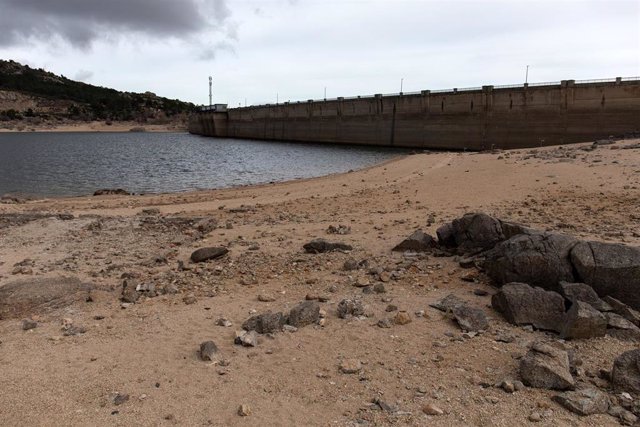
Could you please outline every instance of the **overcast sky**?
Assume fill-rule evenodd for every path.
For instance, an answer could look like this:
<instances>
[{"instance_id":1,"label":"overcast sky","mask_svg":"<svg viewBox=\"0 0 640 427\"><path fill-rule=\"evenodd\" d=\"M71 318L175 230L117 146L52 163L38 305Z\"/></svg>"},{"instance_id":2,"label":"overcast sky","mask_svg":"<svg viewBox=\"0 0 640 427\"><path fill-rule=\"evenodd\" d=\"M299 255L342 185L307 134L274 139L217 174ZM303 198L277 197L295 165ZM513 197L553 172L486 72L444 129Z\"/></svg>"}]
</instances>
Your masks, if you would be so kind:
<instances>
[{"instance_id":1,"label":"overcast sky","mask_svg":"<svg viewBox=\"0 0 640 427\"><path fill-rule=\"evenodd\" d=\"M208 103L208 75L214 78L214 102L252 104L324 98L325 87L329 97L399 92L402 78L404 92L432 89L522 83L529 64L529 82L603 78L640 75L640 0L626 1L605 0L595 1L522 1L335 0L0 0L0 59L11 59L96 85L137 92L151 91L163 96L204 104Z\"/></svg>"}]
</instances>

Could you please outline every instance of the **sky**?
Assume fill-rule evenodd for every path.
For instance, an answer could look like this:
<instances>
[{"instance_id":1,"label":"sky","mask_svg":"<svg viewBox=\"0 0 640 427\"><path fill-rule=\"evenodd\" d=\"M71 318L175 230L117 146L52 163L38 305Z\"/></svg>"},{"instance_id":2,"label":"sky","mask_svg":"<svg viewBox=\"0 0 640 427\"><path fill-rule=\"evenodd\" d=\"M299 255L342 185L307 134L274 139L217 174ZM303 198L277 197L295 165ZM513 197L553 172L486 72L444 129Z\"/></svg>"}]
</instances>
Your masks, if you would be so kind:
<instances>
[{"instance_id":1,"label":"sky","mask_svg":"<svg viewBox=\"0 0 640 427\"><path fill-rule=\"evenodd\" d=\"M480 86L537 82L640 76L640 0L627 1L533 0L447 0L5 0L0 0L0 59L13 60L88 83L133 92L151 91L161 96L208 105L208 77L213 76L213 102L236 106L325 98L361 95Z\"/></svg>"}]
</instances>

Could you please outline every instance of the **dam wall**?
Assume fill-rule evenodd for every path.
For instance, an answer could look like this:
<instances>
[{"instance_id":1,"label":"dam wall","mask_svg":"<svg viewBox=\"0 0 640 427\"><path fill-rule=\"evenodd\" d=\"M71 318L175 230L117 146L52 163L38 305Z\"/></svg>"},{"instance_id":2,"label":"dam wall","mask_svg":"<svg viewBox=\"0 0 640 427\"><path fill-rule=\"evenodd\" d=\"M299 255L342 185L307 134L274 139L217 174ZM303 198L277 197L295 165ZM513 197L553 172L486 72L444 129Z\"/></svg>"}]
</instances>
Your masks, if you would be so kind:
<instances>
[{"instance_id":1,"label":"dam wall","mask_svg":"<svg viewBox=\"0 0 640 427\"><path fill-rule=\"evenodd\" d=\"M189 131L195 134L218 137L371 145L415 148L483 150L495 148L522 148L590 141L611 136L621 136L640 132L640 78L615 79L578 82L570 80L554 83L494 87L490 86L442 91L425 91L414 93L345 98L233 108L226 111L201 111L191 117Z\"/></svg>"}]
</instances>

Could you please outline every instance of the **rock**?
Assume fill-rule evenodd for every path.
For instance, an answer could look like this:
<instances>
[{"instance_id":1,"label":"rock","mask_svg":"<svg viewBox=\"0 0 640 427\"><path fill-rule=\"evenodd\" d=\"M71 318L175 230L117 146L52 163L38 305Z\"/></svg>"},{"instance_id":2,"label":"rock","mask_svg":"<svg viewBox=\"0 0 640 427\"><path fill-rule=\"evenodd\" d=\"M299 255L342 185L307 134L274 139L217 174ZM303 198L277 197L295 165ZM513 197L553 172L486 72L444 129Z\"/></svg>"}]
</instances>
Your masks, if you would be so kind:
<instances>
[{"instance_id":1,"label":"rock","mask_svg":"<svg viewBox=\"0 0 640 427\"><path fill-rule=\"evenodd\" d=\"M453 308L452 312L461 329L468 332L477 332L489 330L489 325L488 320L484 311L478 308L468 306L465 304L463 305L458 305Z\"/></svg>"},{"instance_id":2,"label":"rock","mask_svg":"<svg viewBox=\"0 0 640 427\"><path fill-rule=\"evenodd\" d=\"M216 360L218 351L217 347L213 341L206 341L201 343L199 353L201 360L206 361L212 361Z\"/></svg>"},{"instance_id":3,"label":"rock","mask_svg":"<svg viewBox=\"0 0 640 427\"><path fill-rule=\"evenodd\" d=\"M384 284L382 283L376 283L373 287L373 292L378 293L376 294L386 293L386 289Z\"/></svg>"},{"instance_id":4,"label":"rock","mask_svg":"<svg viewBox=\"0 0 640 427\"><path fill-rule=\"evenodd\" d=\"M346 318L349 316L360 316L364 315L364 307L361 301L356 299L344 299L337 305L337 313L340 318Z\"/></svg>"},{"instance_id":5,"label":"rock","mask_svg":"<svg viewBox=\"0 0 640 427\"><path fill-rule=\"evenodd\" d=\"M122 284L121 301L127 303L132 303L130 304L136 303L140 295L137 291L137 284L134 280L130 279L125 279Z\"/></svg>"},{"instance_id":6,"label":"rock","mask_svg":"<svg viewBox=\"0 0 640 427\"><path fill-rule=\"evenodd\" d=\"M486 250L491 248L497 243L505 239L504 238L500 221L483 213L468 213L462 217L454 220L451 224L452 228L451 233L459 252L463 253L474 252L480 250Z\"/></svg>"},{"instance_id":7,"label":"rock","mask_svg":"<svg viewBox=\"0 0 640 427\"><path fill-rule=\"evenodd\" d=\"M360 361L356 359L344 359L340 364L339 368L342 373L347 374L354 374L359 373L362 369L362 365Z\"/></svg>"},{"instance_id":8,"label":"rock","mask_svg":"<svg viewBox=\"0 0 640 427\"><path fill-rule=\"evenodd\" d=\"M224 317L222 317L216 320L216 325L225 327L229 327L233 325L233 323L228 319Z\"/></svg>"},{"instance_id":9,"label":"rock","mask_svg":"<svg viewBox=\"0 0 640 427\"><path fill-rule=\"evenodd\" d=\"M640 313L622 302L610 296L605 296L603 299L604 302L610 306L612 311L616 314L621 316L635 325L640 327Z\"/></svg>"},{"instance_id":10,"label":"rock","mask_svg":"<svg viewBox=\"0 0 640 427\"><path fill-rule=\"evenodd\" d=\"M245 347L257 347L257 335L256 331L248 331L242 330L244 331L236 331L236 335L234 341L235 344L241 345Z\"/></svg>"},{"instance_id":11,"label":"rock","mask_svg":"<svg viewBox=\"0 0 640 427\"><path fill-rule=\"evenodd\" d=\"M552 400L558 403L570 411L583 416L586 416L594 414L607 413L610 403L608 395L594 388L589 388L575 391L568 391L552 397Z\"/></svg>"},{"instance_id":12,"label":"rock","mask_svg":"<svg viewBox=\"0 0 640 427\"><path fill-rule=\"evenodd\" d=\"M595 337L601 337L606 335L607 325L607 319L603 314L594 308L588 303L576 300L566 314L564 324L561 331L561 337L564 339L585 339Z\"/></svg>"},{"instance_id":13,"label":"rock","mask_svg":"<svg viewBox=\"0 0 640 427\"><path fill-rule=\"evenodd\" d=\"M198 263L218 258L223 256L228 253L228 249L223 247L204 247L206 248L201 248L193 252L190 257L191 261L195 263Z\"/></svg>"},{"instance_id":14,"label":"rock","mask_svg":"<svg viewBox=\"0 0 640 427\"><path fill-rule=\"evenodd\" d=\"M250 406L246 404L243 404L239 407L237 412L239 416L247 416L251 415L252 411Z\"/></svg>"},{"instance_id":15,"label":"rock","mask_svg":"<svg viewBox=\"0 0 640 427\"><path fill-rule=\"evenodd\" d=\"M187 305L191 305L196 303L197 302L197 298L194 295L190 294L185 296L184 296L182 300Z\"/></svg>"},{"instance_id":16,"label":"rock","mask_svg":"<svg viewBox=\"0 0 640 427\"><path fill-rule=\"evenodd\" d=\"M286 317L280 312L275 313L267 312L262 314L254 316L248 319L242 324L242 328L247 331L255 331L261 334L272 333L281 331L283 326L286 322Z\"/></svg>"},{"instance_id":17,"label":"rock","mask_svg":"<svg viewBox=\"0 0 640 427\"><path fill-rule=\"evenodd\" d=\"M123 189L102 189L96 190L93 195L93 196L112 195L130 195L132 194Z\"/></svg>"},{"instance_id":18,"label":"rock","mask_svg":"<svg viewBox=\"0 0 640 427\"><path fill-rule=\"evenodd\" d=\"M349 251L353 249L350 245L338 242L329 242L323 239L315 239L310 242L303 245L304 250L308 253L314 254L335 251Z\"/></svg>"},{"instance_id":19,"label":"rock","mask_svg":"<svg viewBox=\"0 0 640 427\"><path fill-rule=\"evenodd\" d=\"M430 403L426 404L422 407L422 412L426 414L426 415L435 416L443 415L444 411L440 408L434 404Z\"/></svg>"},{"instance_id":20,"label":"rock","mask_svg":"<svg viewBox=\"0 0 640 427\"><path fill-rule=\"evenodd\" d=\"M435 239L431 236L425 233L421 230L418 230L413 233L407 238L392 249L392 251L397 251L401 252L405 251L422 252L429 251L437 246Z\"/></svg>"},{"instance_id":21,"label":"rock","mask_svg":"<svg viewBox=\"0 0 640 427\"><path fill-rule=\"evenodd\" d=\"M392 413L397 412L397 408L393 405L392 405L385 401L377 397L373 399L373 403L379 407L382 410L386 412Z\"/></svg>"},{"instance_id":22,"label":"rock","mask_svg":"<svg viewBox=\"0 0 640 427\"><path fill-rule=\"evenodd\" d=\"M429 306L445 312L451 311L457 306L464 305L468 304L464 301L453 294L450 294L440 300L433 303L429 304Z\"/></svg>"},{"instance_id":23,"label":"rock","mask_svg":"<svg viewBox=\"0 0 640 427\"><path fill-rule=\"evenodd\" d=\"M269 294L266 294L262 293L258 295L257 299L261 302L272 302L276 301L276 298L273 296Z\"/></svg>"},{"instance_id":24,"label":"rock","mask_svg":"<svg viewBox=\"0 0 640 427\"><path fill-rule=\"evenodd\" d=\"M560 294L552 291L546 291L540 288L535 288L523 283L510 283L501 287L500 291L492 296L492 307L499 312L511 323L518 325L532 325L538 329L549 330L560 332L564 319L565 308L564 299Z\"/></svg>"},{"instance_id":25,"label":"rock","mask_svg":"<svg viewBox=\"0 0 640 427\"><path fill-rule=\"evenodd\" d=\"M522 381L528 386L536 388L563 390L573 389L575 385L575 381L570 372L569 357L567 352L545 343L541 342L535 342L520 362L520 373Z\"/></svg>"},{"instance_id":26,"label":"rock","mask_svg":"<svg viewBox=\"0 0 640 427\"><path fill-rule=\"evenodd\" d=\"M609 335L613 335L622 338L626 336L630 338L636 337L640 337L640 330L637 326L630 322L626 319L618 314L612 313L605 313L605 317L607 320L607 326ZM612 333L612 330L626 332L625 334Z\"/></svg>"},{"instance_id":27,"label":"rock","mask_svg":"<svg viewBox=\"0 0 640 427\"><path fill-rule=\"evenodd\" d=\"M528 420L531 422L538 422L542 421L542 417L540 413L536 411L534 411L529 415Z\"/></svg>"},{"instance_id":28,"label":"rock","mask_svg":"<svg viewBox=\"0 0 640 427\"><path fill-rule=\"evenodd\" d=\"M570 236L552 233L531 233L519 235L499 243L492 249L485 254L484 267L488 276L498 284L504 284L512 282L519 282L541 287L548 290L559 290L559 281L574 282L573 267L569 259L569 254L578 241Z\"/></svg>"},{"instance_id":29,"label":"rock","mask_svg":"<svg viewBox=\"0 0 640 427\"><path fill-rule=\"evenodd\" d=\"M359 268L358 262L355 259L351 258L345 261L343 265L343 270L347 271L351 271L356 270Z\"/></svg>"},{"instance_id":30,"label":"rock","mask_svg":"<svg viewBox=\"0 0 640 427\"><path fill-rule=\"evenodd\" d=\"M398 311L394 317L394 323L397 325L405 325L411 323L412 321L411 317L408 312L404 311Z\"/></svg>"},{"instance_id":31,"label":"rock","mask_svg":"<svg viewBox=\"0 0 640 427\"><path fill-rule=\"evenodd\" d=\"M117 393L113 399L113 401L114 405L118 406L128 401L129 401L130 397L129 394L123 393Z\"/></svg>"},{"instance_id":32,"label":"rock","mask_svg":"<svg viewBox=\"0 0 640 427\"><path fill-rule=\"evenodd\" d=\"M626 304L635 309L640 309L640 247L633 247L620 244L597 242L580 242L571 250L571 260L581 281L589 285L600 295L608 295Z\"/></svg>"},{"instance_id":33,"label":"rock","mask_svg":"<svg viewBox=\"0 0 640 427\"><path fill-rule=\"evenodd\" d=\"M615 405L611 405L607 413L613 417L618 418L619 422L623 425L629 426L633 425L638 421L638 417L637 417L631 412L625 409L620 406Z\"/></svg>"},{"instance_id":34,"label":"rock","mask_svg":"<svg viewBox=\"0 0 640 427\"><path fill-rule=\"evenodd\" d=\"M377 323L377 326L381 328L390 328L392 327L392 323L391 320L387 318L382 318L384 319L380 319Z\"/></svg>"},{"instance_id":35,"label":"rock","mask_svg":"<svg viewBox=\"0 0 640 427\"><path fill-rule=\"evenodd\" d=\"M38 325L36 321L29 319L23 319L21 323L22 330L26 331L28 330L35 329Z\"/></svg>"},{"instance_id":36,"label":"rock","mask_svg":"<svg viewBox=\"0 0 640 427\"><path fill-rule=\"evenodd\" d=\"M461 268L472 268L476 266L475 264L475 260L472 258L468 258L464 257L460 259L459 258L458 262Z\"/></svg>"},{"instance_id":37,"label":"rock","mask_svg":"<svg viewBox=\"0 0 640 427\"><path fill-rule=\"evenodd\" d=\"M288 319L288 324L298 328L317 323L319 318L320 305L315 301L305 301L291 308Z\"/></svg>"},{"instance_id":38,"label":"rock","mask_svg":"<svg viewBox=\"0 0 640 427\"><path fill-rule=\"evenodd\" d=\"M589 285L582 283L573 283L562 281L559 284L560 288L560 292L569 302L580 301L587 303L597 310L600 311L612 311L612 307L601 299L593 289Z\"/></svg>"},{"instance_id":39,"label":"rock","mask_svg":"<svg viewBox=\"0 0 640 427\"><path fill-rule=\"evenodd\" d=\"M611 381L613 386L616 390L629 392L630 393L640 393L640 349L635 349L623 353L615 359L611 376Z\"/></svg>"}]
</instances>

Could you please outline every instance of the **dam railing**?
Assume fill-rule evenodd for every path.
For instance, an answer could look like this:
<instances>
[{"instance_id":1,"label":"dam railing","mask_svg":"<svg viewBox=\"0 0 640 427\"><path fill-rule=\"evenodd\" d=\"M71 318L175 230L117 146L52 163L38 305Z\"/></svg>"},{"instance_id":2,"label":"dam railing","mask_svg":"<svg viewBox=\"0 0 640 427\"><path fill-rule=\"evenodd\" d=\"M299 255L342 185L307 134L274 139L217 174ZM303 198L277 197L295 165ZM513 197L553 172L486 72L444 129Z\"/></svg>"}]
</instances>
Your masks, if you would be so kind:
<instances>
[{"instance_id":1,"label":"dam railing","mask_svg":"<svg viewBox=\"0 0 640 427\"><path fill-rule=\"evenodd\" d=\"M421 95L426 93L437 94L482 91L485 86L475 87L455 88L392 93L368 95L315 99L310 99L306 101L280 102L273 104L269 103L244 106L233 108L235 109L254 108L272 106L295 104L301 104L307 102L317 103L324 102L331 102L348 100L367 99L371 99L379 97L392 97ZM579 85L605 83L616 83L634 81L640 81L640 76L633 76L631 77L621 77L601 79L573 80L512 84L504 85L487 86L494 90L535 87L560 86L565 82L570 82L574 85ZM200 106L199 111L203 112L212 111L216 111L215 106Z\"/></svg>"}]
</instances>

